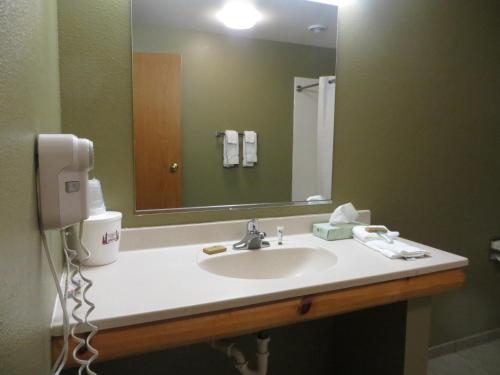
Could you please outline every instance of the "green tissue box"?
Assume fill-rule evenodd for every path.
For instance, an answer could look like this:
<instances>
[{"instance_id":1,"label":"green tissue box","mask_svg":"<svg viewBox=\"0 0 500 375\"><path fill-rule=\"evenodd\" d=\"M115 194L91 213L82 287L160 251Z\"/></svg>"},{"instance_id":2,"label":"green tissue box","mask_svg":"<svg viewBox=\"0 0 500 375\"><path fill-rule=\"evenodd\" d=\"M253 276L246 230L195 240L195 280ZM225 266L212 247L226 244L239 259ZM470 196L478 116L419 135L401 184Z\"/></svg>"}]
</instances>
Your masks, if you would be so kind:
<instances>
[{"instance_id":1,"label":"green tissue box","mask_svg":"<svg viewBox=\"0 0 500 375\"><path fill-rule=\"evenodd\" d=\"M353 227L360 224L342 224L332 225L328 223L319 223L313 225L313 234L318 237L328 241L348 239L353 237L352 231Z\"/></svg>"}]
</instances>

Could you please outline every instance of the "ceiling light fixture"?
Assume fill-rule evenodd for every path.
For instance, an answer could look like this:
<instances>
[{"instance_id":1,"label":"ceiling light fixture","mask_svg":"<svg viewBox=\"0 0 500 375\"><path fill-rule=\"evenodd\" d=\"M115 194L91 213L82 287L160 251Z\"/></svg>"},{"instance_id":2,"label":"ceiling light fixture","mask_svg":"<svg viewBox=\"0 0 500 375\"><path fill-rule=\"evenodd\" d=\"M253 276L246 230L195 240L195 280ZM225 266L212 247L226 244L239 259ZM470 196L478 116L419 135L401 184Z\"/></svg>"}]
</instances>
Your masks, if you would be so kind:
<instances>
[{"instance_id":1,"label":"ceiling light fixture","mask_svg":"<svg viewBox=\"0 0 500 375\"><path fill-rule=\"evenodd\" d=\"M250 3L243 1L231 1L224 6L215 16L228 28L240 30L249 29L255 26L262 18L262 14Z\"/></svg>"}]
</instances>

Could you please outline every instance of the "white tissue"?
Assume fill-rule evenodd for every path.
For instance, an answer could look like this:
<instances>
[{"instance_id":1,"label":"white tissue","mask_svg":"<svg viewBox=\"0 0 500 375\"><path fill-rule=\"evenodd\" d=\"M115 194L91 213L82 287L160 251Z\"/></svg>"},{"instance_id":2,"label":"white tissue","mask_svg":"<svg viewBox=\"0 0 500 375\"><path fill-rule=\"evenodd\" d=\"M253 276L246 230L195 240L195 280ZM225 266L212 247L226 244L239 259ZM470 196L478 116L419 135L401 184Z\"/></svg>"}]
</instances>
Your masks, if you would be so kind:
<instances>
[{"instance_id":1,"label":"white tissue","mask_svg":"<svg viewBox=\"0 0 500 375\"><path fill-rule=\"evenodd\" d=\"M354 206L350 202L339 206L335 209L330 218L329 223L333 225L338 224L345 224L353 222L357 220L359 216L358 212Z\"/></svg>"}]
</instances>

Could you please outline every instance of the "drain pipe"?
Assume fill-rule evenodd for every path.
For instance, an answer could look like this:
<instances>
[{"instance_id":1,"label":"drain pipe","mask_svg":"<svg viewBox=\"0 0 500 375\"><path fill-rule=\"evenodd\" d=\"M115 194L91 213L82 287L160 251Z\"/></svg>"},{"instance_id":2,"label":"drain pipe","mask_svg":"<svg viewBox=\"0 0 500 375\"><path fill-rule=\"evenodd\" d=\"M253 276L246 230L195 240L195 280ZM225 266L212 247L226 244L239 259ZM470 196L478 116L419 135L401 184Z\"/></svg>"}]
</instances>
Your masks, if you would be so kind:
<instances>
[{"instance_id":1,"label":"drain pipe","mask_svg":"<svg viewBox=\"0 0 500 375\"><path fill-rule=\"evenodd\" d=\"M257 344L257 350L256 355L257 363L257 367L254 371L248 367L248 362L240 349L235 346L235 343L228 340L220 340L210 342L211 347L223 353L228 357L234 359L234 365L242 375L266 375L268 368L268 359L269 353L268 349L270 338L267 334L262 333L258 333L256 338Z\"/></svg>"},{"instance_id":2,"label":"drain pipe","mask_svg":"<svg viewBox=\"0 0 500 375\"><path fill-rule=\"evenodd\" d=\"M266 375L268 370L268 364L269 350L268 350L270 339L269 335L262 332L258 333L256 338L257 346L257 351L256 355L257 361L257 370L256 375Z\"/></svg>"},{"instance_id":3,"label":"drain pipe","mask_svg":"<svg viewBox=\"0 0 500 375\"><path fill-rule=\"evenodd\" d=\"M235 348L235 343L228 340L220 340L216 341L213 341L210 343L211 347L223 353L228 357L233 359L235 365L243 365L247 363L247 361L243 353L236 347Z\"/></svg>"}]
</instances>

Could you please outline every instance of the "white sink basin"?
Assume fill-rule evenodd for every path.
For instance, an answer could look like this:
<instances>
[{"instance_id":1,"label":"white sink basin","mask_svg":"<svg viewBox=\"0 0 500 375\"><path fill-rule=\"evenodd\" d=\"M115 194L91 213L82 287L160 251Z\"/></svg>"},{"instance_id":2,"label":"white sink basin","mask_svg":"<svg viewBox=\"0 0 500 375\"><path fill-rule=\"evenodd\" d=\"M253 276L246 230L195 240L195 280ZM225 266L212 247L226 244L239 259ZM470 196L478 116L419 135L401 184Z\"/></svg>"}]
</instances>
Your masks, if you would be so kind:
<instances>
[{"instance_id":1,"label":"white sink basin","mask_svg":"<svg viewBox=\"0 0 500 375\"><path fill-rule=\"evenodd\" d=\"M257 250L230 250L229 253L225 253L209 256L205 256L197 262L202 269L217 275L234 278L249 279L263 279L290 278L302 276L315 273L330 268L337 262L337 258L332 252L318 247L296 246L279 246L281 247L268 248Z\"/></svg>"}]
</instances>

